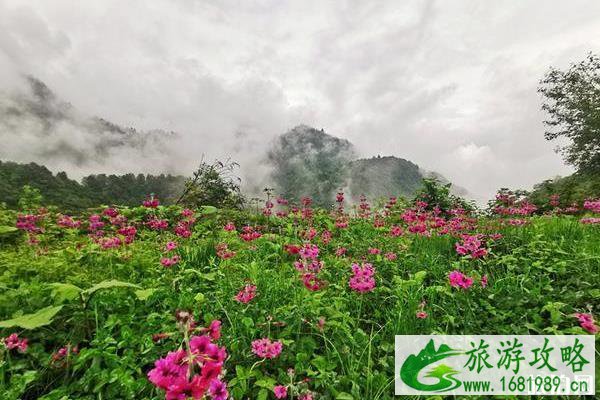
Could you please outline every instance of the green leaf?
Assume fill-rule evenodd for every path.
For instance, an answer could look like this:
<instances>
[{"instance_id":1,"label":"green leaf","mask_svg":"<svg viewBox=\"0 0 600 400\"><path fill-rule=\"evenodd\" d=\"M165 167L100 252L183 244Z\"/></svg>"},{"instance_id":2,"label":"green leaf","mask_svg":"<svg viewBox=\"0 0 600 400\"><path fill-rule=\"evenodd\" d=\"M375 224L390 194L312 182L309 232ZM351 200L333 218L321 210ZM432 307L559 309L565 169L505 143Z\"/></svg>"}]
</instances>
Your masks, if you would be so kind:
<instances>
[{"instance_id":1,"label":"green leaf","mask_svg":"<svg viewBox=\"0 0 600 400\"><path fill-rule=\"evenodd\" d=\"M266 400L268 396L269 392L269 391L265 389L261 389L258 394L257 399L258 400Z\"/></svg>"},{"instance_id":2,"label":"green leaf","mask_svg":"<svg viewBox=\"0 0 600 400\"><path fill-rule=\"evenodd\" d=\"M52 321L53 317L61 310L63 306L51 306L43 308L32 314L27 314L10 320L0 321L0 328L19 327L25 329L35 329L42 326L49 325Z\"/></svg>"},{"instance_id":3,"label":"green leaf","mask_svg":"<svg viewBox=\"0 0 600 400\"><path fill-rule=\"evenodd\" d=\"M336 396L336 400L354 400L354 397L350 394L345 392L341 392Z\"/></svg>"},{"instance_id":4,"label":"green leaf","mask_svg":"<svg viewBox=\"0 0 600 400\"><path fill-rule=\"evenodd\" d=\"M52 295L55 299L58 304L62 303L65 301L69 301L74 299L78 297L82 289L72 284L64 283L50 283L49 285L52 289Z\"/></svg>"},{"instance_id":5,"label":"green leaf","mask_svg":"<svg viewBox=\"0 0 600 400\"><path fill-rule=\"evenodd\" d=\"M255 386L256 386L267 389L272 390L275 385L276 381L272 378L268 377L264 377L263 379L258 380L255 382Z\"/></svg>"},{"instance_id":6,"label":"green leaf","mask_svg":"<svg viewBox=\"0 0 600 400\"><path fill-rule=\"evenodd\" d=\"M99 283L87 289L83 293L88 295L92 295L94 293L99 290L112 288L123 287L141 289L140 285L131 284L133 283L124 282L116 280L107 280Z\"/></svg>"},{"instance_id":7,"label":"green leaf","mask_svg":"<svg viewBox=\"0 0 600 400\"><path fill-rule=\"evenodd\" d=\"M197 293L194 298L194 300L201 304L205 301L205 295L202 293Z\"/></svg>"},{"instance_id":8,"label":"green leaf","mask_svg":"<svg viewBox=\"0 0 600 400\"><path fill-rule=\"evenodd\" d=\"M425 271L419 271L415 273L413 279L419 283L422 283L425 278L427 274L427 272Z\"/></svg>"},{"instance_id":9,"label":"green leaf","mask_svg":"<svg viewBox=\"0 0 600 400\"><path fill-rule=\"evenodd\" d=\"M9 226L0 226L0 235L8 235L16 232L19 230L15 227Z\"/></svg>"},{"instance_id":10,"label":"green leaf","mask_svg":"<svg viewBox=\"0 0 600 400\"><path fill-rule=\"evenodd\" d=\"M158 289L152 288L148 288L150 289L137 290L136 289L135 294L138 299L142 301L146 300Z\"/></svg>"},{"instance_id":11,"label":"green leaf","mask_svg":"<svg viewBox=\"0 0 600 400\"><path fill-rule=\"evenodd\" d=\"M202 215L206 215L215 214L218 210L216 207L212 206L203 206L202 205L201 210Z\"/></svg>"}]
</instances>

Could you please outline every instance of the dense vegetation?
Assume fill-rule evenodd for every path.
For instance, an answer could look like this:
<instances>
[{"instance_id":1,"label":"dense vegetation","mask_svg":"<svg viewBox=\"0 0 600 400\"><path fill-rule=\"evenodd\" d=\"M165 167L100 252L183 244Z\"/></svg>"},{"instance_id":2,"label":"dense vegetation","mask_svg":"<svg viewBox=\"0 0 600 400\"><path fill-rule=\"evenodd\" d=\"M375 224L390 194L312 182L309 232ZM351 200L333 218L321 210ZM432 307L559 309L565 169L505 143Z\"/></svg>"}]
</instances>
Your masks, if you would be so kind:
<instances>
[{"instance_id":1,"label":"dense vegetation","mask_svg":"<svg viewBox=\"0 0 600 400\"><path fill-rule=\"evenodd\" d=\"M443 212L419 200L411 204L393 198L380 208L363 199L357 207L349 209L340 193L335 213L312 207L309 199L294 207L283 199L267 200L261 214L204 207L192 210L160 205L156 199L144 201L144 206L111 208L70 216L38 206L34 197L21 201L24 211L0 211L0 265L0 336L5 338L0 351L0 391L5 399L154 399L175 398L196 382L159 387L168 379L157 373L172 358L201 351L213 351L210 367L215 374L207 393L210 398L225 399L227 391L234 399L268 399L286 392L290 399L393 399L394 335L444 333L469 334L585 334L597 332L595 323L579 323L574 313L594 314L600 305L600 217L600 202L587 202L577 216L554 212L533 217L534 205L502 192L493 206L493 216L485 217L454 207ZM444 206L443 190L432 186L421 193Z\"/></svg>"},{"instance_id":2,"label":"dense vegetation","mask_svg":"<svg viewBox=\"0 0 600 400\"><path fill-rule=\"evenodd\" d=\"M115 175L97 174L84 177L81 183L68 178L65 172L54 174L45 167L34 163L24 164L0 161L0 202L4 202L10 207L16 207L23 187L27 185L40 191L47 204L57 206L64 210L80 210L91 207L115 204L133 206L141 203L149 194L153 193L167 203L174 201L182 192L185 180L183 176L163 175L151 175L135 174Z\"/></svg>"}]
</instances>

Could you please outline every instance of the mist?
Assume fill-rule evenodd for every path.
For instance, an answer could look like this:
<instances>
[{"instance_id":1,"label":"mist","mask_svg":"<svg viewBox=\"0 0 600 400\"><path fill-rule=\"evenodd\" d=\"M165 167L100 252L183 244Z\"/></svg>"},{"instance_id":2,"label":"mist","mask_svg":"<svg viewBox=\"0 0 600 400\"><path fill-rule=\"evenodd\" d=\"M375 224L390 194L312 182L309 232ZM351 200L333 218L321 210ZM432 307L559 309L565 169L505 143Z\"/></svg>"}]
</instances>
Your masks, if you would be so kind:
<instances>
[{"instance_id":1,"label":"mist","mask_svg":"<svg viewBox=\"0 0 600 400\"><path fill-rule=\"evenodd\" d=\"M0 1L0 24L4 33L0 38L0 159L44 164L54 171L64 170L75 178L92 173L167 173L190 174L201 160L232 158L241 164L240 173L245 186L254 189L269 184L269 167L265 162L266 151L278 136L303 123L353 143L360 157L393 155L409 160L427 170L436 171L479 198L491 197L498 187L528 188L541 180L572 172L554 151L554 144L545 142L537 83L549 66L563 67L600 47L600 3L591 1L495 3L485 4L476 1L380 3L348 2L263 2L224 4L182 1L132 2ZM28 109L36 100L27 76L43 82L54 95L47 120Z\"/></svg>"}]
</instances>

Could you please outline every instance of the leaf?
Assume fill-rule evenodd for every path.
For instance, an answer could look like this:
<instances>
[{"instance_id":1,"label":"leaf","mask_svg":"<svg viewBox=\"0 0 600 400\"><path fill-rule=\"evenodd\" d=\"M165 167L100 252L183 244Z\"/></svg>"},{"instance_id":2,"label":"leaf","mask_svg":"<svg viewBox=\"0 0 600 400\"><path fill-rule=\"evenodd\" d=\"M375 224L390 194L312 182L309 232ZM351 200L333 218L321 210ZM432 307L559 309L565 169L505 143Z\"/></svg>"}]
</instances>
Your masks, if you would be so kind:
<instances>
[{"instance_id":1,"label":"leaf","mask_svg":"<svg viewBox=\"0 0 600 400\"><path fill-rule=\"evenodd\" d=\"M82 289L72 284L64 283L50 283L49 285L52 289L52 295L55 299L58 304L63 303L65 300L68 301L72 300L78 297Z\"/></svg>"},{"instance_id":2,"label":"leaf","mask_svg":"<svg viewBox=\"0 0 600 400\"><path fill-rule=\"evenodd\" d=\"M197 293L194 298L194 300L201 304L202 303L205 301L205 295L202 293Z\"/></svg>"},{"instance_id":3,"label":"leaf","mask_svg":"<svg viewBox=\"0 0 600 400\"><path fill-rule=\"evenodd\" d=\"M0 226L0 235L8 235L16 232L19 230L15 227L9 226Z\"/></svg>"},{"instance_id":4,"label":"leaf","mask_svg":"<svg viewBox=\"0 0 600 400\"><path fill-rule=\"evenodd\" d=\"M425 271L419 271L415 273L413 279L419 283L422 283L425 278L427 274L427 272Z\"/></svg>"},{"instance_id":5,"label":"leaf","mask_svg":"<svg viewBox=\"0 0 600 400\"><path fill-rule=\"evenodd\" d=\"M157 289L153 288L148 288L150 289L137 290L136 289L135 294L138 299L143 301L148 299Z\"/></svg>"},{"instance_id":6,"label":"leaf","mask_svg":"<svg viewBox=\"0 0 600 400\"><path fill-rule=\"evenodd\" d=\"M92 295L94 293L99 290L113 288L122 287L126 287L140 289L142 288L138 285L132 284L133 283L124 282L116 280L107 280L99 283L87 289L83 293L88 295Z\"/></svg>"},{"instance_id":7,"label":"leaf","mask_svg":"<svg viewBox=\"0 0 600 400\"><path fill-rule=\"evenodd\" d=\"M269 394L269 391L265 389L261 389L258 394L257 399L258 400L266 400Z\"/></svg>"},{"instance_id":8,"label":"leaf","mask_svg":"<svg viewBox=\"0 0 600 400\"><path fill-rule=\"evenodd\" d=\"M215 214L218 210L216 207L212 206L202 206L201 209L202 209L201 211L202 215L206 215Z\"/></svg>"},{"instance_id":9,"label":"leaf","mask_svg":"<svg viewBox=\"0 0 600 400\"><path fill-rule=\"evenodd\" d=\"M258 380L255 382L255 386L256 386L267 389L272 390L276 383L276 381L272 378L268 377L264 377L263 379Z\"/></svg>"},{"instance_id":10,"label":"leaf","mask_svg":"<svg viewBox=\"0 0 600 400\"><path fill-rule=\"evenodd\" d=\"M345 392L341 392L336 396L336 400L354 400L354 397L350 394Z\"/></svg>"},{"instance_id":11,"label":"leaf","mask_svg":"<svg viewBox=\"0 0 600 400\"><path fill-rule=\"evenodd\" d=\"M49 325L52 321L53 317L61 310L63 306L51 306L43 308L32 314L27 314L10 320L0 321L0 328L20 327L24 329L35 329L42 326Z\"/></svg>"}]
</instances>

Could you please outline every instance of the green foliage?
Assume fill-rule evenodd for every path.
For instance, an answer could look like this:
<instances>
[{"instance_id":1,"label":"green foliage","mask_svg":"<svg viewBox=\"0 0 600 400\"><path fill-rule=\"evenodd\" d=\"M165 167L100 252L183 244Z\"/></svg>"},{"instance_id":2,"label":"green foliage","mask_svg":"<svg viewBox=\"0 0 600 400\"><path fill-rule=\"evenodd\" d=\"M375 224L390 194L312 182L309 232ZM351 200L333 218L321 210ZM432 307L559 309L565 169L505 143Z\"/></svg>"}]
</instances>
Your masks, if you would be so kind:
<instances>
[{"instance_id":1,"label":"green foliage","mask_svg":"<svg viewBox=\"0 0 600 400\"><path fill-rule=\"evenodd\" d=\"M298 202L301 197L307 196L312 198L315 205L327 207L334 203L334 197L336 192L347 180L350 165L355 156L352 144L346 140L336 138L316 129L305 126L298 126L283 135L279 136L269 151L268 160L273 167L272 178L278 192L288 199Z\"/></svg>"},{"instance_id":2,"label":"green foliage","mask_svg":"<svg viewBox=\"0 0 600 400\"><path fill-rule=\"evenodd\" d=\"M202 162L196 172L194 172L193 177L186 180L184 192L178 201L186 206L195 208L202 207L209 212L217 207L220 208L240 208L244 203L244 199L240 191L240 179L234 175L235 170L239 164L232 162L224 162L217 161L211 164Z\"/></svg>"},{"instance_id":3,"label":"green foliage","mask_svg":"<svg viewBox=\"0 0 600 400\"><path fill-rule=\"evenodd\" d=\"M572 165L580 172L593 173L600 173L600 57L590 53L586 59L578 63L572 64L567 71L551 68L540 82L539 92L545 97L542 107L548 114L549 118L544 122L548 127L545 136L547 140L554 140L560 138L568 139L569 143L560 149L566 162Z\"/></svg>"},{"instance_id":4,"label":"green foliage","mask_svg":"<svg viewBox=\"0 0 600 400\"><path fill-rule=\"evenodd\" d=\"M24 315L8 320L0 321L0 328L5 328L18 327L31 330L50 324L53 318L62 308L62 306L48 306L34 313Z\"/></svg>"},{"instance_id":5,"label":"green foliage","mask_svg":"<svg viewBox=\"0 0 600 400\"><path fill-rule=\"evenodd\" d=\"M548 204L551 195L559 195L560 207L566 207L574 203L581 204L584 200L589 199L600 198L600 174L590 173L577 173L570 176L543 181L542 183L535 185L533 191L528 196L529 200L538 206L542 210L548 210L554 208Z\"/></svg>"},{"instance_id":6,"label":"green foliage","mask_svg":"<svg viewBox=\"0 0 600 400\"><path fill-rule=\"evenodd\" d=\"M479 218L475 233L502 233L502 238L489 244L490 254L478 261L459 256L455 250L456 237L447 234L388 236L389 225L401 225L402 208L391 208L385 227L375 227L370 219L351 218L347 229L337 229L329 212L317 208L311 221L295 218L269 218L244 211L207 208L195 212L197 219L191 238L178 238L170 231L155 232L143 226L149 212L173 222L181 213L181 206L160 207L150 210L142 207L119 209L139 230L133 243L114 249L102 249L83 231L66 231L48 223L38 246L30 246L23 234L11 245L0 247L0 318L0 338L15 332L30 340L26 354L13 351L10 365L1 370L0 393L8 399L164 399L164 395L149 383L146 376L155 361L183 344L173 314L176 309L192 310L199 329L216 319L223 321L220 345L228 347L224 378L233 399L273 399L272 386L293 381L290 391L295 397L309 389L323 399L393 399L394 357L394 334L567 334L584 333L572 314L600 308L600 231L597 226L581 225L575 216L528 217L529 224L519 227L504 225L494 218ZM319 235L312 241L318 244L324 267L319 276L328 283L316 293L306 290L293 263L298 259L284 251L284 245L304 243L301 233L311 227L332 232L331 242L323 243ZM364 260L375 265L377 286L372 293L358 294L348 288L352 262ZM250 353L251 341L264 336L283 341L283 352L277 359L262 361ZM221 229L230 220L238 227L264 225L263 237L249 243L241 239L238 232ZM476 279L471 290L457 290L448 285L448 273L456 268ZM81 349L64 367L51 364L52 353L69 343ZM159 264L165 253L165 242L176 240L179 246L172 253L181 256L181 262L168 269ZM248 282L257 286L257 297L245 305L233 298ZM227 261L215 255L218 244L225 243L237 254ZM0 220L10 226L16 215L13 211L0 210ZM433 199L445 200L448 193L433 186ZM424 300L427 319L415 318ZM344 257L334 255L340 246L349 249ZM488 288L479 284L482 275L489 276ZM398 258L392 261L381 255L393 251ZM166 333L166 338L155 342L152 335ZM369 248L379 248L383 254L369 254ZM57 216L50 210L49 222Z\"/></svg>"},{"instance_id":7,"label":"green foliage","mask_svg":"<svg viewBox=\"0 0 600 400\"><path fill-rule=\"evenodd\" d=\"M60 172L55 175L45 167L33 163L27 164L0 161L0 202L5 202L7 206L24 210L31 209L40 204L58 206L64 211L73 211L101 205L110 205L114 204L134 206L138 205L152 192L159 198L163 204L173 203L182 190L184 181L184 177L161 174L157 176L138 174L112 175L98 174L84 177L81 183L68 178L65 172Z\"/></svg>"},{"instance_id":8,"label":"green foliage","mask_svg":"<svg viewBox=\"0 0 600 400\"><path fill-rule=\"evenodd\" d=\"M415 201L422 201L427 203L426 209L431 210L438 208L445 216L451 209L459 207L470 211L475 209L475 206L460 197L450 193L451 184L441 184L436 178L425 178L422 182L422 186L420 190L418 190L415 196Z\"/></svg>"}]
</instances>

